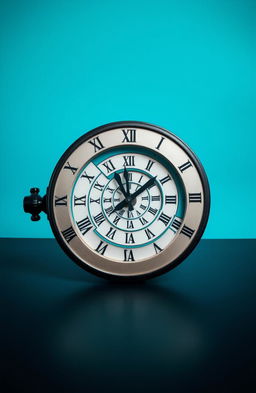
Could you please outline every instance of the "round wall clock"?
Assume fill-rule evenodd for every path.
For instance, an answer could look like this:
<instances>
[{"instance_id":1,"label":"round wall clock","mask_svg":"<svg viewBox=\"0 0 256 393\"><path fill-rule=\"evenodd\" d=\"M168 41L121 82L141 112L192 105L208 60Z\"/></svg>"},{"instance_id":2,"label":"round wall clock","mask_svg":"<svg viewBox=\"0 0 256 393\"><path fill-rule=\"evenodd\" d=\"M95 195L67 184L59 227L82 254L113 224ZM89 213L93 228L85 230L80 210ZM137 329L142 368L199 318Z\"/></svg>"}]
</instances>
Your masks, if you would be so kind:
<instances>
[{"instance_id":1,"label":"round wall clock","mask_svg":"<svg viewBox=\"0 0 256 393\"><path fill-rule=\"evenodd\" d=\"M210 203L210 195L208 182L204 169L195 155L180 139L168 131L157 126L141 122L127 121L107 124L85 134L71 145L59 160L54 170L45 196L40 198L38 188L31 188L31 195L24 198L24 211L32 214L31 220L36 221L40 219L39 213L43 211L47 213L54 235L62 248L79 266L91 272L106 278L143 279L161 274L176 266L190 254L202 236L208 219Z\"/></svg>"}]
</instances>

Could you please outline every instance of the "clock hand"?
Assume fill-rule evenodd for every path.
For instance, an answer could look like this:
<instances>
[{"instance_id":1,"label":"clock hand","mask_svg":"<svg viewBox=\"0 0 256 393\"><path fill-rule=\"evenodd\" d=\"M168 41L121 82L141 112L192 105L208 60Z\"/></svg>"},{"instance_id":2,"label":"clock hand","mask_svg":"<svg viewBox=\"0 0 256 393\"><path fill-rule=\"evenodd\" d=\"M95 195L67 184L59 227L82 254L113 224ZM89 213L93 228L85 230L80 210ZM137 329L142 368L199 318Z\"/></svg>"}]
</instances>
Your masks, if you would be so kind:
<instances>
[{"instance_id":1,"label":"clock hand","mask_svg":"<svg viewBox=\"0 0 256 393\"><path fill-rule=\"evenodd\" d=\"M126 190L128 205L129 211L133 210L134 209L130 199L130 194L129 183L129 179L128 172L125 166L124 169L124 177L126 181Z\"/></svg>"},{"instance_id":2,"label":"clock hand","mask_svg":"<svg viewBox=\"0 0 256 393\"><path fill-rule=\"evenodd\" d=\"M126 168L127 167L124 167L124 171L123 174L124 172L124 177L126 181L126 191L128 197L130 195L129 182L128 176L128 172Z\"/></svg>"},{"instance_id":3,"label":"clock hand","mask_svg":"<svg viewBox=\"0 0 256 393\"><path fill-rule=\"evenodd\" d=\"M113 212L118 211L116 210L120 210L128 204L128 202L125 198L124 200L117 204L114 209Z\"/></svg>"},{"instance_id":4,"label":"clock hand","mask_svg":"<svg viewBox=\"0 0 256 393\"><path fill-rule=\"evenodd\" d=\"M130 200L132 201L134 199L141 193L146 189L152 185L153 185L157 176L155 176L147 181L144 185L130 196ZM117 204L114 209L113 212L115 211L120 210L124 207L129 203L127 199L124 199L124 200Z\"/></svg>"},{"instance_id":5,"label":"clock hand","mask_svg":"<svg viewBox=\"0 0 256 393\"><path fill-rule=\"evenodd\" d=\"M134 199L144 191L152 185L153 185L155 181L157 176L150 178L143 186L142 186L130 196L132 202L133 198Z\"/></svg>"},{"instance_id":6,"label":"clock hand","mask_svg":"<svg viewBox=\"0 0 256 393\"><path fill-rule=\"evenodd\" d=\"M116 171L114 174L114 177L118 184L120 189L123 194L125 198L126 201L127 198L127 194L122 183L122 181L120 176Z\"/></svg>"}]
</instances>

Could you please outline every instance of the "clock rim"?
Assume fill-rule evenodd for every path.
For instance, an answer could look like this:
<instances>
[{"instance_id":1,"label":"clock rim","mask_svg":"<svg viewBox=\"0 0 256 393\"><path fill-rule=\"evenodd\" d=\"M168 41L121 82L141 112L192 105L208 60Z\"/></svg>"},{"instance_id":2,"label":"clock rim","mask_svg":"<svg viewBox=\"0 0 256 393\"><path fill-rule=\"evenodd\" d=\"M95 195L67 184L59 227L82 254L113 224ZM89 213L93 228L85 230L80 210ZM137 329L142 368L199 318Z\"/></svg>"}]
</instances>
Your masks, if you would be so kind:
<instances>
[{"instance_id":1,"label":"clock rim","mask_svg":"<svg viewBox=\"0 0 256 393\"><path fill-rule=\"evenodd\" d=\"M99 277L116 281L127 281L131 282L143 280L156 277L169 271L176 267L189 256L199 242L205 230L208 221L210 210L210 188L207 176L203 166L196 155L185 142L170 131L160 126L145 122L139 121L131 121L127 120L123 121L112 122L95 128L85 133L70 145L62 155L56 165L51 176L47 190L46 200L47 208L47 214L53 234L63 251L81 268ZM117 128L128 128L126 127L144 128L158 133L172 140L180 146L187 154L195 166L200 177L204 194L204 204L202 217L197 231L193 239L189 245L176 259L165 266L155 271L133 276L122 276L100 271L81 261L71 250L66 244L61 235L54 218L53 203L55 185L59 175L60 171L70 155L73 152L82 144L93 137L109 130Z\"/></svg>"}]
</instances>

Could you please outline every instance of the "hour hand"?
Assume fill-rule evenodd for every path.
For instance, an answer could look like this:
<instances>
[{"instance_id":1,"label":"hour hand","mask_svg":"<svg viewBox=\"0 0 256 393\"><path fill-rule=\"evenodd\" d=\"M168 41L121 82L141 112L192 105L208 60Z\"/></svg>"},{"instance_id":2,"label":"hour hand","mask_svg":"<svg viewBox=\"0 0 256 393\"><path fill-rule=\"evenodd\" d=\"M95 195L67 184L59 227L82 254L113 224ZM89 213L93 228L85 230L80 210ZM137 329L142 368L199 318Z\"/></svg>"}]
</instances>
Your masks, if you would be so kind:
<instances>
[{"instance_id":1,"label":"hour hand","mask_svg":"<svg viewBox=\"0 0 256 393\"><path fill-rule=\"evenodd\" d=\"M122 181L120 176L116 171L114 174L114 177L118 184L120 189L123 194L125 198L127 198L127 194L122 183Z\"/></svg>"},{"instance_id":2,"label":"hour hand","mask_svg":"<svg viewBox=\"0 0 256 393\"><path fill-rule=\"evenodd\" d=\"M129 181L129 177L128 172L125 166L124 171L124 176L126 183L126 192L127 196L128 206L129 211L130 211L134 209L132 204L130 196Z\"/></svg>"},{"instance_id":3,"label":"hour hand","mask_svg":"<svg viewBox=\"0 0 256 393\"><path fill-rule=\"evenodd\" d=\"M132 200L142 193L144 191L153 185L157 177L157 176L150 178L143 186L142 186L130 196L131 200Z\"/></svg>"},{"instance_id":4,"label":"hour hand","mask_svg":"<svg viewBox=\"0 0 256 393\"><path fill-rule=\"evenodd\" d=\"M114 209L113 212L118 211L116 210L120 210L127 205L127 202L125 198L124 200L117 204Z\"/></svg>"}]
</instances>

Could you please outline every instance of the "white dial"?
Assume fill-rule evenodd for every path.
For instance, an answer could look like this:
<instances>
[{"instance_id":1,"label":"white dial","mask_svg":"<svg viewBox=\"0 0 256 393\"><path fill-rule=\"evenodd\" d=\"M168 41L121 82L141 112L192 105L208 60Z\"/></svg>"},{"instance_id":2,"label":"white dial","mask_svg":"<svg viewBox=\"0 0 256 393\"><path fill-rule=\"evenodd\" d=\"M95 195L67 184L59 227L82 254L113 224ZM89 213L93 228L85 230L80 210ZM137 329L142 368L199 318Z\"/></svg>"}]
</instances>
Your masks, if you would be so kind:
<instances>
[{"instance_id":1,"label":"white dial","mask_svg":"<svg viewBox=\"0 0 256 393\"><path fill-rule=\"evenodd\" d=\"M77 178L73 191L72 202L72 211L75 224L83 241L90 247L105 256L114 260L126 262L135 261L155 255L165 248L175 235L176 229L170 225L174 219L181 221L182 217L175 216L179 205L179 196L173 174L161 163L147 154L131 151L118 152L112 151L108 155L98 156L95 162L91 162L84 167ZM132 196L138 194L131 202L130 207L126 203L122 208L117 207L125 201L124 191ZM149 187L143 188L151 179L156 179ZM116 176L121 180L121 185L116 181ZM124 176L127 170L127 182Z\"/></svg>"},{"instance_id":2,"label":"white dial","mask_svg":"<svg viewBox=\"0 0 256 393\"><path fill-rule=\"evenodd\" d=\"M108 277L142 278L158 274L175 266L189 254L202 236L208 217L209 209L209 190L206 176L200 163L190 149L174 135L156 126L137 122L120 122L103 126L84 135L65 152L56 167L49 185L48 200L49 219L54 233L64 250L83 268Z\"/></svg>"}]
</instances>

